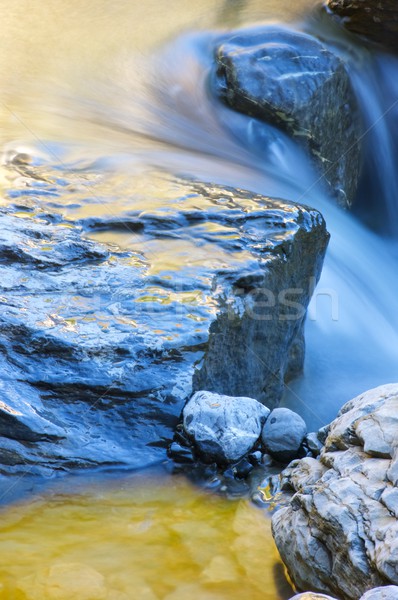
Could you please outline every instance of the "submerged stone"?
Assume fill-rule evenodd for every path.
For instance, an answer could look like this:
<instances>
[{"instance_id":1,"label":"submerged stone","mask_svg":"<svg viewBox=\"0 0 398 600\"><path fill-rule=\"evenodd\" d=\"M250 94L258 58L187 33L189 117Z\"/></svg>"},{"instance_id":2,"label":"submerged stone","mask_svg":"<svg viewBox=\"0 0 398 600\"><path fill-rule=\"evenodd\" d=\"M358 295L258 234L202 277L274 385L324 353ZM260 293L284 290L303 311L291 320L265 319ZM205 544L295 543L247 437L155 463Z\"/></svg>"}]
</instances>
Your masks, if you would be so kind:
<instances>
[{"instance_id":1,"label":"submerged stone","mask_svg":"<svg viewBox=\"0 0 398 600\"><path fill-rule=\"evenodd\" d=\"M4 600L163 600L172 598L182 600L264 600L264 588L268 599L293 595L272 539L270 520L248 502L232 502L191 485L182 477L162 477L158 472L151 477L147 473L102 477L89 483L81 477L69 477L38 496L2 509L0 548L2 563L0 598Z\"/></svg>"},{"instance_id":2,"label":"submerged stone","mask_svg":"<svg viewBox=\"0 0 398 600\"><path fill-rule=\"evenodd\" d=\"M323 219L318 211L245 191L182 179L166 173L123 174L98 172L93 166L80 171L62 165L14 166L6 167L10 190L1 207L0 254L2 273L0 284L0 386L0 473L34 472L49 475L55 470L102 465L145 466L164 459L183 405L196 389L253 397L274 407L278 403L287 371L292 375L290 355L302 333L306 307L320 273L328 237ZM304 357L302 348L299 362L294 354L294 375L300 371ZM291 308L293 298L300 310ZM293 287L294 296L285 295Z\"/></svg>"},{"instance_id":3,"label":"submerged stone","mask_svg":"<svg viewBox=\"0 0 398 600\"><path fill-rule=\"evenodd\" d=\"M289 134L308 150L327 188L343 207L350 206L356 192L360 167L359 127L356 102L343 60L311 36L285 28L273 26L263 26L255 28L235 31L224 37L216 48L213 83L216 94L233 109L278 126Z\"/></svg>"}]
</instances>

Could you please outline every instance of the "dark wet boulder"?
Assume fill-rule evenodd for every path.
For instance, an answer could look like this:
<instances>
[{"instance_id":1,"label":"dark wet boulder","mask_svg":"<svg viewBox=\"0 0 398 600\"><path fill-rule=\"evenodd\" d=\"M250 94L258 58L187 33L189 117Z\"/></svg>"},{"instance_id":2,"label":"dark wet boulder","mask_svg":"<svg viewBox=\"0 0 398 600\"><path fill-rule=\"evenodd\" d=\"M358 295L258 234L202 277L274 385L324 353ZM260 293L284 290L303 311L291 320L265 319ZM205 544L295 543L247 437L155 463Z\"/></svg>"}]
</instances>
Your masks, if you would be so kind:
<instances>
[{"instance_id":1,"label":"dark wet boulder","mask_svg":"<svg viewBox=\"0 0 398 600\"><path fill-rule=\"evenodd\" d=\"M300 589L309 589L331 594L341 598L356 600L372 588L383 586L381 591L368 592L365 598L397 598L398 572L398 495L397 491L398 473L398 384L390 384L369 391L347 403L330 426L319 460L307 458L291 463L281 477L282 486L293 494L289 504L276 512L272 522L273 534L279 551L296 586Z\"/></svg>"},{"instance_id":2,"label":"dark wet boulder","mask_svg":"<svg viewBox=\"0 0 398 600\"><path fill-rule=\"evenodd\" d=\"M394 52L398 52L398 8L396 0L327 0L326 4L327 10L337 18L344 28Z\"/></svg>"},{"instance_id":3,"label":"dark wet boulder","mask_svg":"<svg viewBox=\"0 0 398 600\"><path fill-rule=\"evenodd\" d=\"M215 65L212 80L215 93L230 107L253 117L278 126L289 134L308 150L327 188L343 207L350 206L356 191L360 167L359 126L356 102L343 60L311 36L284 28L272 26L234 31L221 41L215 51Z\"/></svg>"},{"instance_id":4,"label":"dark wet boulder","mask_svg":"<svg viewBox=\"0 0 398 600\"><path fill-rule=\"evenodd\" d=\"M287 408L276 408L269 415L262 431L262 442L266 451L275 459L286 463L297 457L307 432L306 424L302 417L295 412Z\"/></svg>"},{"instance_id":5,"label":"dark wet boulder","mask_svg":"<svg viewBox=\"0 0 398 600\"><path fill-rule=\"evenodd\" d=\"M77 170L47 163L26 167L15 162L4 167L9 187L0 212L0 348L0 474L28 472L44 474L98 465L142 467L164 459L183 406L195 390L202 389L232 395L251 396L274 407L280 400L286 373L298 374L305 354L289 358L297 339L301 340L306 308L315 282L319 277L328 240L324 221L318 211L245 191L180 179L166 173L126 174L100 173L93 167Z\"/></svg>"},{"instance_id":6,"label":"dark wet boulder","mask_svg":"<svg viewBox=\"0 0 398 600\"><path fill-rule=\"evenodd\" d=\"M208 341L203 358L197 365L193 379L193 391L208 390L231 396L246 396L255 398L270 408L277 406L283 390L284 382L302 373L305 347L304 342L304 323L307 306L322 265L326 242L323 220L318 212L305 208L303 215L298 215L294 225L291 219L286 220L285 208L273 202L265 219L255 210L260 219L254 230L255 221L245 216L239 234L257 256L254 268L243 267L236 271L229 269L219 271L213 287L218 309L217 318L210 323ZM293 244L287 241L286 234L292 225L296 230ZM274 229L283 234L278 239L269 233ZM240 191L234 191L234 199L239 202ZM301 212L302 208L295 205L295 209Z\"/></svg>"},{"instance_id":7,"label":"dark wet boulder","mask_svg":"<svg viewBox=\"0 0 398 600\"><path fill-rule=\"evenodd\" d=\"M192 450L189 446L180 444L176 441L173 441L168 450L169 456L179 463L185 463L190 464L195 461L195 457Z\"/></svg>"}]
</instances>

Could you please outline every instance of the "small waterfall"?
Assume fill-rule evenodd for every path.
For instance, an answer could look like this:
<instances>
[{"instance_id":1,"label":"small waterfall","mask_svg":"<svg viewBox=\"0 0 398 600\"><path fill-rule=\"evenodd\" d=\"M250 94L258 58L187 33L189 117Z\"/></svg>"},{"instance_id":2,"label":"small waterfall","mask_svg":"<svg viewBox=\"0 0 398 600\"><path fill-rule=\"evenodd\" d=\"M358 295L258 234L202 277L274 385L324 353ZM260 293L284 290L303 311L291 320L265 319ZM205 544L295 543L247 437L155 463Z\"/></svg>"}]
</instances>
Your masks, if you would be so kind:
<instances>
[{"instance_id":1,"label":"small waterfall","mask_svg":"<svg viewBox=\"0 0 398 600\"><path fill-rule=\"evenodd\" d=\"M364 165L362 177L358 192L357 205L357 212L371 227L376 229L382 234L398 238L398 144L395 134L398 123L398 81L396 75L398 68L398 59L392 56L381 54L374 56L366 56L366 64L355 64L352 69L352 81L360 105L364 129L364 136L362 141L364 154Z\"/></svg>"}]
</instances>

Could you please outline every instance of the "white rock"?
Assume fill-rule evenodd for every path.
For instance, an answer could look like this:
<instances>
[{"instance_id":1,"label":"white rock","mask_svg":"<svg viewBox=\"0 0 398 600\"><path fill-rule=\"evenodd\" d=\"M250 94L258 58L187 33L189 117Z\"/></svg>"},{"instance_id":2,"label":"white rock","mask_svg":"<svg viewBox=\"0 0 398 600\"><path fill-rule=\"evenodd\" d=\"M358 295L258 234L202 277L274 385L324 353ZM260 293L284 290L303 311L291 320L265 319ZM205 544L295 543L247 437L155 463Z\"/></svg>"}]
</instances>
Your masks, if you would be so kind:
<instances>
[{"instance_id":1,"label":"white rock","mask_svg":"<svg viewBox=\"0 0 398 600\"><path fill-rule=\"evenodd\" d=\"M398 586L383 586L370 590L363 595L360 600L398 600Z\"/></svg>"},{"instance_id":2,"label":"white rock","mask_svg":"<svg viewBox=\"0 0 398 600\"><path fill-rule=\"evenodd\" d=\"M255 399L244 397L231 397L205 391L198 391L183 408L183 424L185 430L194 443L202 458L207 461L214 461L220 463L227 463L236 462L251 450L259 438L264 423L270 411Z\"/></svg>"}]
</instances>

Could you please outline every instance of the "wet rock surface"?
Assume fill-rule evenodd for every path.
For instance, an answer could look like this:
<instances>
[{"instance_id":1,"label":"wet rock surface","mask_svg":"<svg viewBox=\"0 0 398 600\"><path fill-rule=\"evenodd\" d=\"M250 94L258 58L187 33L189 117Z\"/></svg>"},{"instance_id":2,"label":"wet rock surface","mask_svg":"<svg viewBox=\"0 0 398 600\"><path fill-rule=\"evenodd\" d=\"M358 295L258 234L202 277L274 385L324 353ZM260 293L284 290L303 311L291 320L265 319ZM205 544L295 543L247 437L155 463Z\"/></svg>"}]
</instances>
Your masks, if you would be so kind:
<instances>
[{"instance_id":1,"label":"wet rock surface","mask_svg":"<svg viewBox=\"0 0 398 600\"><path fill-rule=\"evenodd\" d=\"M360 166L360 150L358 142L360 128L357 117L357 107L344 62L313 37L281 27L265 26L263 27L236 31L223 39L214 52L216 62L212 79L214 91L231 108L278 126L289 134L309 151L316 166L328 189L342 206L350 206L356 191Z\"/></svg>"},{"instance_id":2,"label":"wet rock surface","mask_svg":"<svg viewBox=\"0 0 398 600\"><path fill-rule=\"evenodd\" d=\"M348 30L368 39L395 52L398 51L398 8L395 0L381 0L376 2L372 0L328 0L326 3L327 10L338 18L342 25Z\"/></svg>"},{"instance_id":3,"label":"wet rock surface","mask_svg":"<svg viewBox=\"0 0 398 600\"><path fill-rule=\"evenodd\" d=\"M256 303L255 289L270 289L276 294L285 287L303 288L298 301L306 308L311 292L311 277L318 279L328 238L323 219L317 211L242 191L182 180L165 173L128 174L99 172L90 164L79 169L45 162L24 166L13 160L4 168L8 188L1 210L0 256L2 275L0 285L0 387L0 469L2 473L32 472L50 476L54 470L103 465L145 466L163 459L185 401L199 384L209 390L244 395L251 394L274 405L280 399L284 375L289 366L289 351L302 331L304 312L292 320L281 320L292 309L278 302L268 310L269 320L253 319Z\"/></svg>"},{"instance_id":4,"label":"wet rock surface","mask_svg":"<svg viewBox=\"0 0 398 600\"><path fill-rule=\"evenodd\" d=\"M346 404L326 431L327 435L319 460L308 458L291 463L282 476L281 483L285 491L289 489L293 495L288 505L276 512L273 518L273 533L277 546L293 580L299 589L310 589L356 600L371 588L393 584L393 588L383 587L380 592L375 592L375 598L396 597L398 578L398 498L397 490L398 474L397 464L398 450L398 384L390 384L368 391ZM392 594L386 596L376 594Z\"/></svg>"},{"instance_id":5,"label":"wet rock surface","mask_svg":"<svg viewBox=\"0 0 398 600\"><path fill-rule=\"evenodd\" d=\"M266 407L252 398L238 397L230 397L203 391L195 394L188 402L183 410L183 421L184 429L195 445L200 455L210 462L214 461L219 464L235 462L244 457L253 447L259 438L264 424L270 412Z\"/></svg>"}]
</instances>

